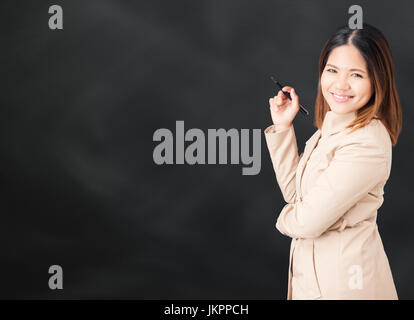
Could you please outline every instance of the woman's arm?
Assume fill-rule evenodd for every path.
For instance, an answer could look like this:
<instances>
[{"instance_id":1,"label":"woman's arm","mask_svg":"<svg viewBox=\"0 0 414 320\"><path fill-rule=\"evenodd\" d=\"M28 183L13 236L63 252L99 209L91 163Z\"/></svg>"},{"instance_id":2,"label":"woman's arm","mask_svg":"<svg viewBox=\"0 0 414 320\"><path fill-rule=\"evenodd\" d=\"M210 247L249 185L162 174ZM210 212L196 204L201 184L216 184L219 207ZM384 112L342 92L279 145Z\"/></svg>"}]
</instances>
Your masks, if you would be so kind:
<instances>
[{"instance_id":1,"label":"woman's arm","mask_svg":"<svg viewBox=\"0 0 414 320\"><path fill-rule=\"evenodd\" d=\"M264 130L267 145L275 173L277 181L285 201L288 203L296 203L296 171L299 160L297 144L293 124L288 127L276 128L275 125L270 126Z\"/></svg>"},{"instance_id":2,"label":"woman's arm","mask_svg":"<svg viewBox=\"0 0 414 320\"><path fill-rule=\"evenodd\" d=\"M364 197L379 183L387 179L388 156L381 146L377 139L364 139L364 141L350 142L337 150L331 163L322 173L302 200L293 204L287 204L282 210L277 220L276 227L281 233L293 238L316 238L326 231L354 205Z\"/></svg>"}]
</instances>

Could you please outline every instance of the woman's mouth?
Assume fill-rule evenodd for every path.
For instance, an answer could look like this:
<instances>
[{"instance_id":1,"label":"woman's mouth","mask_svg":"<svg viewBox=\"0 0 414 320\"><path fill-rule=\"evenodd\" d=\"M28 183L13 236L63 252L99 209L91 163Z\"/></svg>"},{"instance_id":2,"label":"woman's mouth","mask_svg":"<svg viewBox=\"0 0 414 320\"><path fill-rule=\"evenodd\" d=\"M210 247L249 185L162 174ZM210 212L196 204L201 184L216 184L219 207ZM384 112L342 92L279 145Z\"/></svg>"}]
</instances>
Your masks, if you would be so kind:
<instances>
[{"instance_id":1,"label":"woman's mouth","mask_svg":"<svg viewBox=\"0 0 414 320\"><path fill-rule=\"evenodd\" d=\"M342 95L336 94L331 92L331 93L333 97L336 102L346 102L353 98L355 96L346 95Z\"/></svg>"}]
</instances>

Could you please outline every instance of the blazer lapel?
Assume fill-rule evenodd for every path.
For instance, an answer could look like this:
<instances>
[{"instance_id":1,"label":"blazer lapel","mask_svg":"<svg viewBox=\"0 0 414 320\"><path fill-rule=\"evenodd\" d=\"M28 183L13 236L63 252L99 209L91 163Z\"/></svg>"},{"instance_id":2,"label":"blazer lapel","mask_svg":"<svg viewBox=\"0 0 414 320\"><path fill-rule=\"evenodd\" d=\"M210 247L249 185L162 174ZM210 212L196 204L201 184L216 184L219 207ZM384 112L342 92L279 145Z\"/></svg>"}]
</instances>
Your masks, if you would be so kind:
<instances>
[{"instance_id":1,"label":"blazer lapel","mask_svg":"<svg viewBox=\"0 0 414 320\"><path fill-rule=\"evenodd\" d=\"M319 140L321 136L321 130L318 129L308 141L306 142L303 154L301 160L299 161L296 173L296 189L299 201L302 201L303 196L302 195L301 186L302 176L307 162L314 148L316 147Z\"/></svg>"}]
</instances>

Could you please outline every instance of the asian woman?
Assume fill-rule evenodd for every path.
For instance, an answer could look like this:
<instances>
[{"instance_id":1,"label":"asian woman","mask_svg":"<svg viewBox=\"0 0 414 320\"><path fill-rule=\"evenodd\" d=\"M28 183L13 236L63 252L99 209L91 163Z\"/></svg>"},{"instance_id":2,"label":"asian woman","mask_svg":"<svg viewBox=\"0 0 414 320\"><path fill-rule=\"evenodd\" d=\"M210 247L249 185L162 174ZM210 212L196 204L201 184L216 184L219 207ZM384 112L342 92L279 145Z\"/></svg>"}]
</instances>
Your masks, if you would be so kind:
<instances>
[{"instance_id":1,"label":"asian woman","mask_svg":"<svg viewBox=\"0 0 414 320\"><path fill-rule=\"evenodd\" d=\"M376 221L378 210L383 202L384 187L391 173L392 148L396 143L402 128L402 112L394 77L394 64L390 48L382 32L369 24L364 24L362 29L351 29L347 26L339 28L328 39L321 53L318 67L319 71L318 92L315 104L315 117L314 124L317 130L307 142L303 153L299 156L293 123L294 118L299 110L299 97L292 87L287 86L282 89L290 93L292 100L287 99L281 90L275 97L269 99L271 117L273 124L264 130L266 141L278 184L286 202L276 222L276 227L282 234L291 238L287 299L398 299L397 293L388 259L383 246Z\"/></svg>"}]
</instances>

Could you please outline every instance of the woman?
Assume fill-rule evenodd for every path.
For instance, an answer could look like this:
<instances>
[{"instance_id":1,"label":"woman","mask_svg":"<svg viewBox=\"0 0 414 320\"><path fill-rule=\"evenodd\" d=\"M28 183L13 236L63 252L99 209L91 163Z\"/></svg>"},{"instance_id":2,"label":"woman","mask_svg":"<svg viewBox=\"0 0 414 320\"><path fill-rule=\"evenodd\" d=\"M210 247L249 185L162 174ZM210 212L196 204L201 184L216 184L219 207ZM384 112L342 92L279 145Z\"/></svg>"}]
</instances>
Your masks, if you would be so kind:
<instances>
[{"instance_id":1,"label":"woman","mask_svg":"<svg viewBox=\"0 0 414 320\"><path fill-rule=\"evenodd\" d=\"M395 83L393 59L389 46L382 33L371 25L364 24L362 29L339 28L328 40L320 55L318 95L316 99L314 124L318 129L307 142L303 153L299 157L294 129L292 123L299 109L299 97L292 87L284 87L284 91L291 92L292 102L281 93L269 100L273 124L264 130L267 145L280 189L286 202L277 220L276 227L281 233L292 238L290 253L288 291L288 299L398 299L389 263L376 224L377 211L383 202L383 190L391 169L392 148L396 143L402 127L401 107Z\"/></svg>"}]
</instances>

